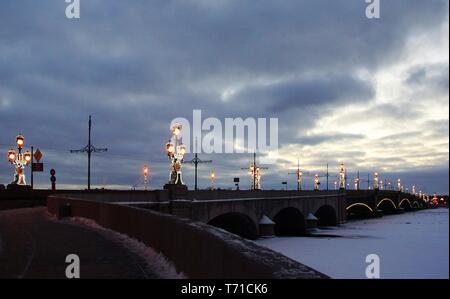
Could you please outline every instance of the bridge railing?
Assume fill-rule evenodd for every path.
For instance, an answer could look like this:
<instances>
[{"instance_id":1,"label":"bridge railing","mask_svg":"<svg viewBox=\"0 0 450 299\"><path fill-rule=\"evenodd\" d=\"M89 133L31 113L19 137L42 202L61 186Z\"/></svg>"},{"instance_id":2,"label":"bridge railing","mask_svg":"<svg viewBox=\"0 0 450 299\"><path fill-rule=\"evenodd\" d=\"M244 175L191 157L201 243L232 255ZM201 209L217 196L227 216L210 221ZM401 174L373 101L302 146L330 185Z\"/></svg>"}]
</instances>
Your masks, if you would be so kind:
<instances>
[{"instance_id":1,"label":"bridge railing","mask_svg":"<svg viewBox=\"0 0 450 299\"><path fill-rule=\"evenodd\" d=\"M308 267L275 252L222 230L213 227L208 225L149 210L117 204L59 196L50 196L47 200L48 211L52 214L58 215L64 205L70 205L70 214L74 217L80 217L92 219L104 227L127 235L140 241L159 252L172 261L178 270L184 273L190 278L212 278L225 279L251 278L272 279L327 278L326 276Z\"/></svg>"}]
</instances>

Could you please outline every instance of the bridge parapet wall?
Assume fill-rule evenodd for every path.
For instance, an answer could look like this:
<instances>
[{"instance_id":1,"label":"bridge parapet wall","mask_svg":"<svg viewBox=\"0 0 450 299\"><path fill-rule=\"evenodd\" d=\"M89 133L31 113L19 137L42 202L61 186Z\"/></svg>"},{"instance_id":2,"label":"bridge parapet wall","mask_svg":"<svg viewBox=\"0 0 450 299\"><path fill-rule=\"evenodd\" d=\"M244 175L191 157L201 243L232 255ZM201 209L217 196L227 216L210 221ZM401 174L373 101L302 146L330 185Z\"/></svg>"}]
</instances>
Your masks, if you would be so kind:
<instances>
[{"instance_id":1,"label":"bridge parapet wall","mask_svg":"<svg viewBox=\"0 0 450 299\"><path fill-rule=\"evenodd\" d=\"M178 270L186 274L189 278L244 279L272 279L327 278L326 276L306 266L268 249L224 231L198 222L152 211L119 204L91 201L74 198L58 196L50 196L47 200L47 207L50 214L58 215L62 205L70 204L71 216L88 218L93 220L103 227L125 234L142 242L164 255L173 262Z\"/></svg>"},{"instance_id":2,"label":"bridge parapet wall","mask_svg":"<svg viewBox=\"0 0 450 299\"><path fill-rule=\"evenodd\" d=\"M171 211L174 215L188 218L206 223L221 215L229 213L237 213L246 215L257 225L264 215L272 219L283 209L292 207L298 209L306 218L309 213L315 214L322 206L327 205L331 206L336 212L337 222L342 223L346 221L346 202L344 193L333 193L322 195L315 194L315 196L287 196L283 193L284 197L270 197L214 200L194 201L170 201Z\"/></svg>"}]
</instances>

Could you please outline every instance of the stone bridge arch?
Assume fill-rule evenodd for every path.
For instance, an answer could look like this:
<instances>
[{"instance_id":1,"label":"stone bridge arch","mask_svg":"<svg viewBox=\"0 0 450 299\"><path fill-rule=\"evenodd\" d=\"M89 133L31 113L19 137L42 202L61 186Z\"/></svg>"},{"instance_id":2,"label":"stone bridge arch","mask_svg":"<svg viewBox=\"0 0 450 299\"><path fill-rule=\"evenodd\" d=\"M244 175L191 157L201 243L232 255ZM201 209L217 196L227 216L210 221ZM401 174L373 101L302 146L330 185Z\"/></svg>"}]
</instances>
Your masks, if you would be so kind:
<instances>
[{"instance_id":1,"label":"stone bridge arch","mask_svg":"<svg viewBox=\"0 0 450 299\"><path fill-rule=\"evenodd\" d=\"M406 210L411 210L413 207L411 202L410 199L409 199L405 197L406 198L404 198L399 201L398 208L404 208Z\"/></svg>"},{"instance_id":2,"label":"stone bridge arch","mask_svg":"<svg viewBox=\"0 0 450 299\"><path fill-rule=\"evenodd\" d=\"M335 208L328 204L321 206L314 214L315 217L318 218L318 223L316 224L320 227L331 226L336 226L338 222L337 212Z\"/></svg>"},{"instance_id":3,"label":"stone bridge arch","mask_svg":"<svg viewBox=\"0 0 450 299\"><path fill-rule=\"evenodd\" d=\"M257 225L248 215L238 212L229 212L217 216L211 219L208 224L225 230L232 233L247 239L257 239L259 234Z\"/></svg>"},{"instance_id":4,"label":"stone bridge arch","mask_svg":"<svg viewBox=\"0 0 450 299\"><path fill-rule=\"evenodd\" d=\"M218 200L171 201L167 208L171 214L210 224L248 238L254 238L255 227L258 234L260 233L260 228L267 232L266 223L260 223L265 215L275 223L277 234L290 235L300 235L304 233L306 229L306 220L309 214L318 214L321 225L334 225L345 221L345 199L342 193L336 194L297 196L285 196L254 198L228 199Z\"/></svg>"},{"instance_id":5,"label":"stone bridge arch","mask_svg":"<svg viewBox=\"0 0 450 299\"><path fill-rule=\"evenodd\" d=\"M296 207L284 207L272 218L275 223L274 231L276 235L281 236L295 236L302 235L306 233L306 219L304 214Z\"/></svg>"},{"instance_id":6,"label":"stone bridge arch","mask_svg":"<svg viewBox=\"0 0 450 299\"><path fill-rule=\"evenodd\" d=\"M225 202L203 202L195 204L195 214L192 218L196 220L208 223L212 220L222 215L234 213L245 215L251 219L253 223L258 223L261 217L257 204L253 201L238 201L234 202L228 201L229 202L223 201Z\"/></svg>"},{"instance_id":7,"label":"stone bridge arch","mask_svg":"<svg viewBox=\"0 0 450 299\"><path fill-rule=\"evenodd\" d=\"M391 198L387 197L384 198L378 201L377 205L377 209L384 211L382 212L388 214L391 213L395 213L396 209L397 211L397 206L395 202Z\"/></svg>"},{"instance_id":8,"label":"stone bridge arch","mask_svg":"<svg viewBox=\"0 0 450 299\"><path fill-rule=\"evenodd\" d=\"M368 217L372 216L375 212L373 208L363 202L356 202L346 207L347 213L347 217L350 218L355 218Z\"/></svg>"}]
</instances>

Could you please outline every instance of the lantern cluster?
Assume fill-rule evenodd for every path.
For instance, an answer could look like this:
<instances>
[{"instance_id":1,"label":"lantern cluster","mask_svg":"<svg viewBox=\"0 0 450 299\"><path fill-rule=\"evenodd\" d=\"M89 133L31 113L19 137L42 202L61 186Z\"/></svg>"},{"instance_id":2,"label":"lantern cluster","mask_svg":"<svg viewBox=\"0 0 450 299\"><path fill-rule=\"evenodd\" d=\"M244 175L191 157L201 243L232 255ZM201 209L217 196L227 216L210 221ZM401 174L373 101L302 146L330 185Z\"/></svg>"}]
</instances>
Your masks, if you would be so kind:
<instances>
[{"instance_id":1,"label":"lantern cluster","mask_svg":"<svg viewBox=\"0 0 450 299\"><path fill-rule=\"evenodd\" d=\"M18 151L17 152L13 149L9 149L7 156L8 160L11 164L15 166L15 172L14 181L10 184L17 185L26 185L24 172L24 168L31 163L32 156L29 150L24 153L22 153L23 148L25 143L25 139L23 135L20 134L16 136L16 143Z\"/></svg>"},{"instance_id":2,"label":"lantern cluster","mask_svg":"<svg viewBox=\"0 0 450 299\"><path fill-rule=\"evenodd\" d=\"M346 182L345 181L346 177L345 170L345 166L343 162L340 163L339 178L339 188L340 190L344 190L346 186Z\"/></svg>"},{"instance_id":3,"label":"lantern cluster","mask_svg":"<svg viewBox=\"0 0 450 299\"><path fill-rule=\"evenodd\" d=\"M262 175L261 168L255 165L256 164L251 164L249 167L249 174L251 177L251 181L253 188L253 189L258 190L261 188L261 177Z\"/></svg>"},{"instance_id":4,"label":"lantern cluster","mask_svg":"<svg viewBox=\"0 0 450 299\"><path fill-rule=\"evenodd\" d=\"M314 177L314 190L317 191L319 190L320 182L319 174L316 174Z\"/></svg>"},{"instance_id":5,"label":"lantern cluster","mask_svg":"<svg viewBox=\"0 0 450 299\"><path fill-rule=\"evenodd\" d=\"M180 136L182 131L182 125L176 123L171 129L172 136L171 140L167 142L165 147L166 153L170 161L170 175L169 184L183 184L182 179L181 172L182 164L184 157L186 153L186 149L185 145L180 141L182 141Z\"/></svg>"}]
</instances>

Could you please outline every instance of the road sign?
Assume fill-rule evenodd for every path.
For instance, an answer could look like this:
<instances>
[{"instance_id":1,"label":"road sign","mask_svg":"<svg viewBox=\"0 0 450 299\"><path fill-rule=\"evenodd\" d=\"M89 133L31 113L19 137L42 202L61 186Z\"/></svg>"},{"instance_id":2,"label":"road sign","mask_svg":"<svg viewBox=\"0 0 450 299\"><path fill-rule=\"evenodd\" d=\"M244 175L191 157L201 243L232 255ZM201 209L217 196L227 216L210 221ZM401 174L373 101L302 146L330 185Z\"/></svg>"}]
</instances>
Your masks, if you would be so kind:
<instances>
[{"instance_id":1,"label":"road sign","mask_svg":"<svg viewBox=\"0 0 450 299\"><path fill-rule=\"evenodd\" d=\"M55 176L56 172L54 169L51 169L50 172L51 176Z\"/></svg>"},{"instance_id":2,"label":"road sign","mask_svg":"<svg viewBox=\"0 0 450 299\"><path fill-rule=\"evenodd\" d=\"M234 183L239 183L240 181L240 179L238 178L234 178Z\"/></svg>"},{"instance_id":3,"label":"road sign","mask_svg":"<svg viewBox=\"0 0 450 299\"><path fill-rule=\"evenodd\" d=\"M34 154L34 157L38 163L41 159L42 157L42 154L40 150L38 149L37 149Z\"/></svg>"},{"instance_id":4,"label":"road sign","mask_svg":"<svg viewBox=\"0 0 450 299\"><path fill-rule=\"evenodd\" d=\"M32 171L35 172L43 172L44 170L44 164L42 163L33 163L32 166Z\"/></svg>"}]
</instances>

